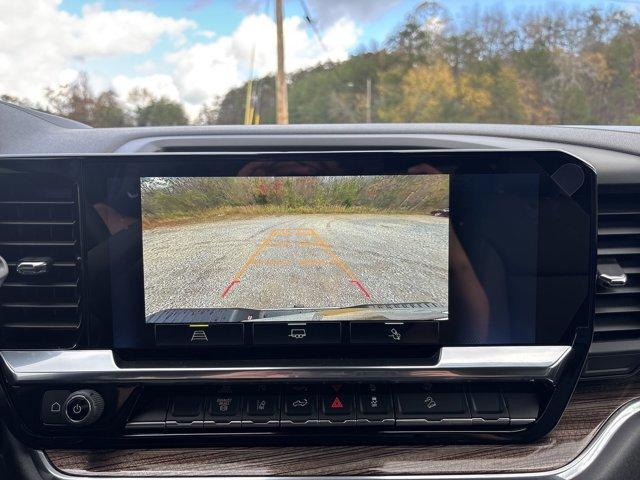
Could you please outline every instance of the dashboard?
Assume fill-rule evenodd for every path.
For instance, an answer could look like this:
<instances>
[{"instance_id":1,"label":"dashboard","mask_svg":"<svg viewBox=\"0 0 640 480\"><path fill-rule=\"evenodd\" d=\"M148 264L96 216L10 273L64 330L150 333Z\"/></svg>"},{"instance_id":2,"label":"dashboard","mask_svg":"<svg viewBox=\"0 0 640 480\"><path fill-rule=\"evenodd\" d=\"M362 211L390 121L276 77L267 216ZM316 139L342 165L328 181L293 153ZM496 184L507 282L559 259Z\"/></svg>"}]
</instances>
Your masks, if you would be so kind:
<instances>
[{"instance_id":1,"label":"dashboard","mask_svg":"<svg viewBox=\"0 0 640 480\"><path fill-rule=\"evenodd\" d=\"M506 478L636 478L640 468L633 452L640 442L640 387L635 373L640 365L640 166L638 132L631 128L411 125L88 129L0 104L9 126L0 142L0 256L7 266L0 292L0 343L4 463L17 478L285 476L418 476L428 478L473 475ZM31 124L30 139L12 132Z\"/></svg>"}]
</instances>

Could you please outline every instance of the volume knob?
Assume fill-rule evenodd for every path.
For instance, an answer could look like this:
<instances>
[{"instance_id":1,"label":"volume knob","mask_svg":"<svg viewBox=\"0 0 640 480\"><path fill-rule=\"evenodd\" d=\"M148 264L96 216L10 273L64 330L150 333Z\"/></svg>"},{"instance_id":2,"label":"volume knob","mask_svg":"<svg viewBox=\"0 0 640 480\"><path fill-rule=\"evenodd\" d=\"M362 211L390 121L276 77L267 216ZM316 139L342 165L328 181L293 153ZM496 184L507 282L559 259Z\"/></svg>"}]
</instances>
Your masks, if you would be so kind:
<instances>
[{"instance_id":1,"label":"volume knob","mask_svg":"<svg viewBox=\"0 0 640 480\"><path fill-rule=\"evenodd\" d=\"M67 421L73 425L80 426L87 426L92 424L100 418L104 410L104 399L99 393L93 390L86 389L76 391L70 394L64 404L64 413Z\"/></svg>"}]
</instances>

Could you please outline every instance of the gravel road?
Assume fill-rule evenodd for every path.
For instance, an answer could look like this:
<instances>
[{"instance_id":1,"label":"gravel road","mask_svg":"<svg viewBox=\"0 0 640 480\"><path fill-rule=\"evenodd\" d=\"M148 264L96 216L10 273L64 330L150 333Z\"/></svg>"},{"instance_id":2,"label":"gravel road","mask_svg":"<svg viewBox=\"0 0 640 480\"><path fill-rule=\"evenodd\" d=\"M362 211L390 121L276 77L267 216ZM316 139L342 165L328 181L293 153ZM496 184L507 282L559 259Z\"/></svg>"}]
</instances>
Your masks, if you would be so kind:
<instances>
[{"instance_id":1,"label":"gravel road","mask_svg":"<svg viewBox=\"0 0 640 480\"><path fill-rule=\"evenodd\" d=\"M147 230L143 232L146 315L168 308L237 307L253 308L316 307L339 307L369 303L397 303L430 301L447 306L448 219L428 216L408 215L290 215L228 220Z\"/></svg>"}]
</instances>

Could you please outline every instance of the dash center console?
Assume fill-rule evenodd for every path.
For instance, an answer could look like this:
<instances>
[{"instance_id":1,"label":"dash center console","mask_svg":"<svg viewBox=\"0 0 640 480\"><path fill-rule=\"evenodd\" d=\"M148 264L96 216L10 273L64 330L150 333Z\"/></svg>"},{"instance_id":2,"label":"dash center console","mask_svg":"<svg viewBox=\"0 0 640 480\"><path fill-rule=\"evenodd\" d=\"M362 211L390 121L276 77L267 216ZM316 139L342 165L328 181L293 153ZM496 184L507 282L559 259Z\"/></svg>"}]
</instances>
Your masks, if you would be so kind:
<instances>
[{"instance_id":1,"label":"dash center console","mask_svg":"<svg viewBox=\"0 0 640 480\"><path fill-rule=\"evenodd\" d=\"M0 286L0 297L19 284L61 289L61 272L71 264L78 270L77 327L73 343L63 348L16 347L7 341L0 353L10 426L24 441L36 446L168 445L206 443L339 442L528 441L542 436L556 425L576 385L591 342L596 271L595 172L582 161L560 151L319 151L239 152L0 158L0 181L25 177L51 187L64 184L72 191L73 221L48 229L48 243L31 252L31 243L0 242L0 255L9 267L8 288ZM56 240L56 231L73 235L73 245ZM72 263L61 257L71 245L78 251ZM15 200L0 198L0 207L5 208ZM25 227L14 234L29 235Z\"/></svg>"}]
</instances>

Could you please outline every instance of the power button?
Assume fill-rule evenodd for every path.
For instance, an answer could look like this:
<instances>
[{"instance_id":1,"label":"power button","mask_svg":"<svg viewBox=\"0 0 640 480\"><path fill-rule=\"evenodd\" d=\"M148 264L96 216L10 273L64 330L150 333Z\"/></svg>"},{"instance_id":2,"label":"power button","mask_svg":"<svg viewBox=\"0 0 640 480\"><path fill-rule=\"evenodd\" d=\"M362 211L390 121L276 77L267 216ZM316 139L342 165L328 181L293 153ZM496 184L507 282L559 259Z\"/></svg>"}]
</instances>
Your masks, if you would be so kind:
<instances>
[{"instance_id":1,"label":"power button","mask_svg":"<svg viewBox=\"0 0 640 480\"><path fill-rule=\"evenodd\" d=\"M91 412L91 405L85 396L77 395L72 397L67 401L66 408L66 414L69 420L73 422L81 422L86 419Z\"/></svg>"},{"instance_id":2,"label":"power button","mask_svg":"<svg viewBox=\"0 0 640 480\"><path fill-rule=\"evenodd\" d=\"M100 394L95 390L79 390L70 394L64 405L64 412L67 422L77 426L86 426L92 424L100 418L104 410L104 400Z\"/></svg>"}]
</instances>

